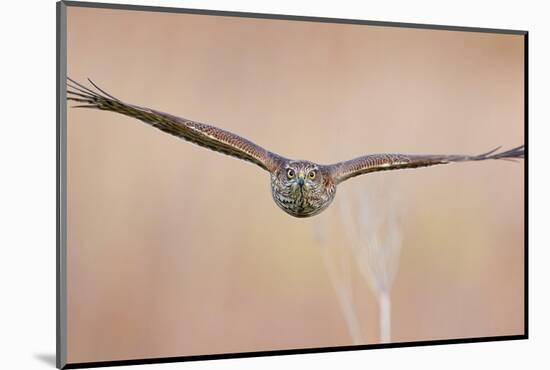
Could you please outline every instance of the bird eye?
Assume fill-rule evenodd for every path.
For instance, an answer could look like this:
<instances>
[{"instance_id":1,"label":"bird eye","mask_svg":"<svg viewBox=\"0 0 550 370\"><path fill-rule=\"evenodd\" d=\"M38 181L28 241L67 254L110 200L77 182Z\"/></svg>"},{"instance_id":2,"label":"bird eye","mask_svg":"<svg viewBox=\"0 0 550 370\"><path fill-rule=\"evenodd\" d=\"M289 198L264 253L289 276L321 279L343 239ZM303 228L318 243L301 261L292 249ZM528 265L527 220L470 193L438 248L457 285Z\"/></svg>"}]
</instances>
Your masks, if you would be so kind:
<instances>
[{"instance_id":1,"label":"bird eye","mask_svg":"<svg viewBox=\"0 0 550 370\"><path fill-rule=\"evenodd\" d=\"M292 169L288 169L287 172L287 177L290 179L294 178L295 174L295 171Z\"/></svg>"},{"instance_id":2,"label":"bird eye","mask_svg":"<svg viewBox=\"0 0 550 370\"><path fill-rule=\"evenodd\" d=\"M313 170L309 172L308 175L309 179L313 180L314 178L315 180L316 175L316 171Z\"/></svg>"}]
</instances>

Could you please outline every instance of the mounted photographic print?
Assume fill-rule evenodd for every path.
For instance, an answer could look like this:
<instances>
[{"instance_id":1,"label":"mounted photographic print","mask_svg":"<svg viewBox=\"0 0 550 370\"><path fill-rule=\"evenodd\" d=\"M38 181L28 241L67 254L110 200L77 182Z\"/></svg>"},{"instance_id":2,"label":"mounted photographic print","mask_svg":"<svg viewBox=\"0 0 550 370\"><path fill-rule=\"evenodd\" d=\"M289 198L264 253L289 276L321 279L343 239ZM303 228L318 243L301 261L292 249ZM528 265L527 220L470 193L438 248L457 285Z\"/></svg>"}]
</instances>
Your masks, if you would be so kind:
<instances>
[{"instance_id":1,"label":"mounted photographic print","mask_svg":"<svg viewBox=\"0 0 550 370\"><path fill-rule=\"evenodd\" d=\"M60 1L58 5L58 267L57 367L68 368L378 348L527 338L526 142L527 138L527 32L323 18Z\"/></svg>"}]
</instances>

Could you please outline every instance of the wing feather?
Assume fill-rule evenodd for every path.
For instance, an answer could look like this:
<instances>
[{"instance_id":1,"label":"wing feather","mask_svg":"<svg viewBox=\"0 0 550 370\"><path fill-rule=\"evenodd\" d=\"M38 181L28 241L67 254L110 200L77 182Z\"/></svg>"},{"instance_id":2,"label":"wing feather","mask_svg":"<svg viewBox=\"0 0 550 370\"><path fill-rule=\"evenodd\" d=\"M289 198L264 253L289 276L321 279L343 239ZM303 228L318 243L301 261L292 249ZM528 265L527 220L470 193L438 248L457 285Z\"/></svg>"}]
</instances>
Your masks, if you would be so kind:
<instances>
[{"instance_id":1,"label":"wing feather","mask_svg":"<svg viewBox=\"0 0 550 370\"><path fill-rule=\"evenodd\" d=\"M67 99L80 103L77 107L92 108L114 112L135 118L149 125L182 139L224 154L238 158L255 164L267 171L271 172L276 168L283 157L269 151L251 141L232 133L216 127L176 116L152 109L131 104L125 103L104 91L93 82L89 80L97 92L73 80L68 77L67 88Z\"/></svg>"},{"instance_id":2,"label":"wing feather","mask_svg":"<svg viewBox=\"0 0 550 370\"><path fill-rule=\"evenodd\" d=\"M411 168L415 168L455 162L477 161L493 159L513 160L515 159L524 158L524 144L515 148L501 152L496 152L500 147L479 155L424 155L394 154L390 153L365 155L351 160L330 165L330 170L332 177L336 183L339 183L353 177L360 175L378 171L393 170Z\"/></svg>"}]
</instances>

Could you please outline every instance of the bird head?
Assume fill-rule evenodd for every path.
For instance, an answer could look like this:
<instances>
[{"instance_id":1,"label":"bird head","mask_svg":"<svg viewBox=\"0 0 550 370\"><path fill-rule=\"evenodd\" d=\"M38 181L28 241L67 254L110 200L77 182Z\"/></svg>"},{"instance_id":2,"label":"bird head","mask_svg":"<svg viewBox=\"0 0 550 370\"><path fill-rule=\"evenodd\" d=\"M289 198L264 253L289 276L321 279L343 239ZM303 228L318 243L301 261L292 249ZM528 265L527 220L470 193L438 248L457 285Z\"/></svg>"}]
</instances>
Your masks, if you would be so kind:
<instances>
[{"instance_id":1,"label":"bird head","mask_svg":"<svg viewBox=\"0 0 550 370\"><path fill-rule=\"evenodd\" d=\"M322 175L317 165L308 161L292 161L287 163L280 175L282 182L292 189L292 192L308 192L320 186Z\"/></svg>"}]
</instances>

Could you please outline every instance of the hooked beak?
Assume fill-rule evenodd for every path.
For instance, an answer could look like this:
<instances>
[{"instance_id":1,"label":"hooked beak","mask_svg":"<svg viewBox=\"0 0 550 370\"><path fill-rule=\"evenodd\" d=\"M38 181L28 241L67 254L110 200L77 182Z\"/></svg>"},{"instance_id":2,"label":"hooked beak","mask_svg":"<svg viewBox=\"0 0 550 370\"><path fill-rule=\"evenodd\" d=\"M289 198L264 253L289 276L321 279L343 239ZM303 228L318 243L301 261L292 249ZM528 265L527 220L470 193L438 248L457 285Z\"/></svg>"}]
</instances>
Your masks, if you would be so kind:
<instances>
[{"instance_id":1,"label":"hooked beak","mask_svg":"<svg viewBox=\"0 0 550 370\"><path fill-rule=\"evenodd\" d=\"M297 181L300 186L303 186L305 182L304 180L305 176L305 175L301 170L298 175L298 179Z\"/></svg>"}]
</instances>

